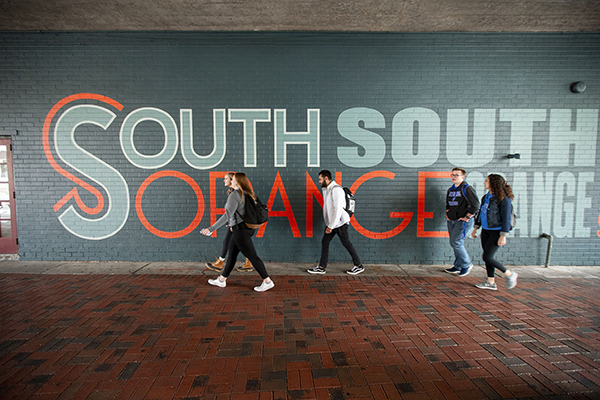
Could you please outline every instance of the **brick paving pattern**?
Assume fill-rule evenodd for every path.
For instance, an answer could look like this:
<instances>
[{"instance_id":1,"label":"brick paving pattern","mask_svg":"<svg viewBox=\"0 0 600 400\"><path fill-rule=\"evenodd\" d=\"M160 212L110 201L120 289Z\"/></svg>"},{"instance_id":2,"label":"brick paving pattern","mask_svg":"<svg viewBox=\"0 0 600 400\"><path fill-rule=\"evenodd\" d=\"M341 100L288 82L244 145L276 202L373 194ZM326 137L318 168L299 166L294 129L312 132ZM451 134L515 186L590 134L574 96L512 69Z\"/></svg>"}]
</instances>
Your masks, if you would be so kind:
<instances>
[{"instance_id":1,"label":"brick paving pattern","mask_svg":"<svg viewBox=\"0 0 600 400\"><path fill-rule=\"evenodd\" d=\"M0 274L0 399L219 399L246 400L289 399L600 399L600 280L566 279L523 279L513 291L504 290L502 278L497 292L473 288L478 277L390 277L275 276L275 289L261 294L251 290L259 281L257 276L231 276L225 289L206 285L207 276L147 275L48 275Z\"/></svg>"}]
</instances>

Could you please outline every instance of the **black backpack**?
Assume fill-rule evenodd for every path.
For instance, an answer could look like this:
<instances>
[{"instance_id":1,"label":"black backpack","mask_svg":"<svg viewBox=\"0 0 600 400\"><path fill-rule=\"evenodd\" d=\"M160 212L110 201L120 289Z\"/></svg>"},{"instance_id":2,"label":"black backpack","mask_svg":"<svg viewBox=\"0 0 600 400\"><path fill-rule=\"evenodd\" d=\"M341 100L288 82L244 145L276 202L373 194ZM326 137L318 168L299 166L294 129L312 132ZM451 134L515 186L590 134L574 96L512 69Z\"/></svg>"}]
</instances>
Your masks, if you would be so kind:
<instances>
[{"instance_id":1,"label":"black backpack","mask_svg":"<svg viewBox=\"0 0 600 400\"><path fill-rule=\"evenodd\" d=\"M257 195L255 200L251 196L247 195L244 202L245 204L245 214L243 218L244 222L248 228L255 229L260 228L260 226L267 222L269 210L260 200Z\"/></svg>"},{"instance_id":2,"label":"black backpack","mask_svg":"<svg viewBox=\"0 0 600 400\"><path fill-rule=\"evenodd\" d=\"M353 194L349 188L340 186L343 190L345 194L346 205L344 209L349 215L351 217L352 217L355 211L355 198Z\"/></svg>"}]
</instances>

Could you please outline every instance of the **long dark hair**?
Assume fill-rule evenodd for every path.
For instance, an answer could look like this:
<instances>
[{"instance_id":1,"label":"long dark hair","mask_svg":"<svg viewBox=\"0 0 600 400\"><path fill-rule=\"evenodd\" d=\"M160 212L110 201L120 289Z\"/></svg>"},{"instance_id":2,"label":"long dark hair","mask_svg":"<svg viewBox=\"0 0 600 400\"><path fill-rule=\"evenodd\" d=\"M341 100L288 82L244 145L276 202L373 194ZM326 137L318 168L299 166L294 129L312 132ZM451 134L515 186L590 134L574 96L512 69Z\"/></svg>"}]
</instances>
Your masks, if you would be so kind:
<instances>
[{"instance_id":1,"label":"long dark hair","mask_svg":"<svg viewBox=\"0 0 600 400\"><path fill-rule=\"evenodd\" d=\"M512 200L514 197L511 186L508 184L502 176L495 174L491 174L488 176L490 192L497 198L499 202L502 202L505 197L507 197Z\"/></svg>"},{"instance_id":2,"label":"long dark hair","mask_svg":"<svg viewBox=\"0 0 600 400\"><path fill-rule=\"evenodd\" d=\"M256 196L253 191L251 187L247 177L245 173L240 172L236 172L234 176L239 190L242 198L242 201L245 202L244 195L245 194L247 194L255 200Z\"/></svg>"}]
</instances>

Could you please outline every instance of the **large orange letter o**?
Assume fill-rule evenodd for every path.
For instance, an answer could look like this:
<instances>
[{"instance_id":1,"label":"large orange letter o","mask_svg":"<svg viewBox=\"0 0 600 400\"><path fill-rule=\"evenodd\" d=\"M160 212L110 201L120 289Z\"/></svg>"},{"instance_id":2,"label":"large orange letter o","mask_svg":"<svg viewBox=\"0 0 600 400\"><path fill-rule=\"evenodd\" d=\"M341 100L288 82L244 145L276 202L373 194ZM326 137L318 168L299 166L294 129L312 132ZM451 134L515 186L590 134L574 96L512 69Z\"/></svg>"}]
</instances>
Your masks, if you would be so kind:
<instances>
[{"instance_id":1,"label":"large orange letter o","mask_svg":"<svg viewBox=\"0 0 600 400\"><path fill-rule=\"evenodd\" d=\"M177 171L168 170L157 172L148 177L142 184L139 189L136 196L136 209L138 217L144 226L152 233L157 236L165 238L177 238L185 236L194 230L199 224L202 218L204 210L204 200L202 192L197 183L190 176ZM151 225L143 214L142 205L142 199L144 191L152 182L162 177L173 177L181 179L190 185L195 192L198 202L198 209L195 217L191 224L185 228L179 231L171 232L162 231Z\"/></svg>"}]
</instances>

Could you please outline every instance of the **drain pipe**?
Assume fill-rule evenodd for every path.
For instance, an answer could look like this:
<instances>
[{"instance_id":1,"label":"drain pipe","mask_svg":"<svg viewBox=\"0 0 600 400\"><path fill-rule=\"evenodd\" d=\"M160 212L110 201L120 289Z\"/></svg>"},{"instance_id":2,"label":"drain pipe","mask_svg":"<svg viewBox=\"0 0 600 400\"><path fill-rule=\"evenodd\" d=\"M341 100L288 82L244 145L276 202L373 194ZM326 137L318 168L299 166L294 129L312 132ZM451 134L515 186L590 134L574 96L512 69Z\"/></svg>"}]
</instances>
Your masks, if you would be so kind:
<instances>
[{"instance_id":1,"label":"drain pipe","mask_svg":"<svg viewBox=\"0 0 600 400\"><path fill-rule=\"evenodd\" d=\"M541 238L545 238L548 239L548 243L546 259L545 267L548 268L550 263L550 259L552 246L553 238L551 235L544 233L543 232L540 236Z\"/></svg>"}]
</instances>

